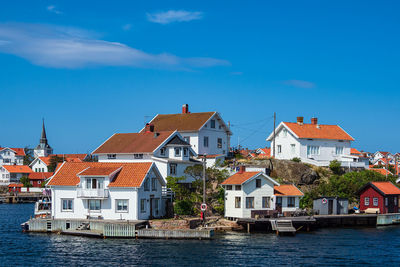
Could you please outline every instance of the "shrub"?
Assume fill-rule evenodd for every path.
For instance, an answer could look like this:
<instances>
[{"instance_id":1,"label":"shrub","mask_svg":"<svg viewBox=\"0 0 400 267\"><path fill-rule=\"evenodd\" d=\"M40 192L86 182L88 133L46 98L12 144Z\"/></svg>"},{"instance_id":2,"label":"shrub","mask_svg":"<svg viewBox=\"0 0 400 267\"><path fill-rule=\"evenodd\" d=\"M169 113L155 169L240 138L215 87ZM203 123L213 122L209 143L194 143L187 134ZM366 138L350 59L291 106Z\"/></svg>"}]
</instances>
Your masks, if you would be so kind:
<instances>
[{"instance_id":1,"label":"shrub","mask_svg":"<svg viewBox=\"0 0 400 267\"><path fill-rule=\"evenodd\" d=\"M178 214L179 215L192 215L193 213L193 202L187 199L183 200L178 200L175 202L174 209L174 213Z\"/></svg>"},{"instance_id":2,"label":"shrub","mask_svg":"<svg viewBox=\"0 0 400 267\"><path fill-rule=\"evenodd\" d=\"M334 160L330 162L329 167L332 172L337 175L340 175L341 173L341 163L338 161L336 160Z\"/></svg>"},{"instance_id":3,"label":"shrub","mask_svg":"<svg viewBox=\"0 0 400 267\"><path fill-rule=\"evenodd\" d=\"M299 162L297 163L301 162L301 159L299 157L295 157L291 159L291 161L295 162Z\"/></svg>"}]
</instances>

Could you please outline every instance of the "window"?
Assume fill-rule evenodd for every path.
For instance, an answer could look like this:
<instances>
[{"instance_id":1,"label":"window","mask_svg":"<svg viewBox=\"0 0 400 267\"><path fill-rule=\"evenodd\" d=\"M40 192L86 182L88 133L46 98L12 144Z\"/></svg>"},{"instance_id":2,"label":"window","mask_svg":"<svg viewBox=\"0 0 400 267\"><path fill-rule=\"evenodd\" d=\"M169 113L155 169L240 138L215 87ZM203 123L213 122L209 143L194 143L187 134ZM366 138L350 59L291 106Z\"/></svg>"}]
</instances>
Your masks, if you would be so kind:
<instances>
[{"instance_id":1,"label":"window","mask_svg":"<svg viewBox=\"0 0 400 267\"><path fill-rule=\"evenodd\" d=\"M241 189L241 185L235 185L235 189L236 191L240 191Z\"/></svg>"},{"instance_id":2,"label":"window","mask_svg":"<svg viewBox=\"0 0 400 267\"><path fill-rule=\"evenodd\" d=\"M288 197L288 198L287 201L288 199L287 207L295 207L295 197Z\"/></svg>"},{"instance_id":3,"label":"window","mask_svg":"<svg viewBox=\"0 0 400 267\"><path fill-rule=\"evenodd\" d=\"M287 130L285 127L282 132L283 137L287 137Z\"/></svg>"},{"instance_id":4,"label":"window","mask_svg":"<svg viewBox=\"0 0 400 267\"><path fill-rule=\"evenodd\" d=\"M141 213L145 213L146 211L146 199L141 199L140 204L140 209Z\"/></svg>"},{"instance_id":5,"label":"window","mask_svg":"<svg viewBox=\"0 0 400 267\"><path fill-rule=\"evenodd\" d=\"M232 190L232 185L227 185L226 188L226 190Z\"/></svg>"},{"instance_id":6,"label":"window","mask_svg":"<svg viewBox=\"0 0 400 267\"><path fill-rule=\"evenodd\" d=\"M10 163L12 161L9 159L3 159L3 162L6 163Z\"/></svg>"},{"instance_id":7,"label":"window","mask_svg":"<svg viewBox=\"0 0 400 267\"><path fill-rule=\"evenodd\" d=\"M282 197L276 197L276 206L278 206L282 207Z\"/></svg>"},{"instance_id":8,"label":"window","mask_svg":"<svg viewBox=\"0 0 400 267\"><path fill-rule=\"evenodd\" d=\"M103 189L103 181L102 179L94 178L87 178L86 181L86 188L89 189Z\"/></svg>"},{"instance_id":9,"label":"window","mask_svg":"<svg viewBox=\"0 0 400 267\"><path fill-rule=\"evenodd\" d=\"M144 183L144 191L149 191L150 189L149 179L146 179Z\"/></svg>"},{"instance_id":10,"label":"window","mask_svg":"<svg viewBox=\"0 0 400 267\"><path fill-rule=\"evenodd\" d=\"M154 209L155 215L158 215L159 213L159 198L155 198L154 201Z\"/></svg>"},{"instance_id":11,"label":"window","mask_svg":"<svg viewBox=\"0 0 400 267\"><path fill-rule=\"evenodd\" d=\"M101 200L96 200L90 199L92 200L88 200L88 204L90 212L91 211L100 211L101 209Z\"/></svg>"},{"instance_id":12,"label":"window","mask_svg":"<svg viewBox=\"0 0 400 267\"><path fill-rule=\"evenodd\" d=\"M186 158L188 155L188 148L183 148L183 154Z\"/></svg>"},{"instance_id":13,"label":"window","mask_svg":"<svg viewBox=\"0 0 400 267\"><path fill-rule=\"evenodd\" d=\"M378 206L379 203L378 198L373 198L373 206Z\"/></svg>"},{"instance_id":14,"label":"window","mask_svg":"<svg viewBox=\"0 0 400 267\"><path fill-rule=\"evenodd\" d=\"M295 144L291 144L291 153L294 154L295 153L295 149L296 145Z\"/></svg>"},{"instance_id":15,"label":"window","mask_svg":"<svg viewBox=\"0 0 400 267\"><path fill-rule=\"evenodd\" d=\"M170 166L170 175L176 175L177 164L175 163L171 163Z\"/></svg>"},{"instance_id":16,"label":"window","mask_svg":"<svg viewBox=\"0 0 400 267\"><path fill-rule=\"evenodd\" d=\"M388 206L388 198L386 196L385 201L385 206Z\"/></svg>"},{"instance_id":17,"label":"window","mask_svg":"<svg viewBox=\"0 0 400 267\"><path fill-rule=\"evenodd\" d=\"M62 199L62 211L73 211L73 199Z\"/></svg>"},{"instance_id":18,"label":"window","mask_svg":"<svg viewBox=\"0 0 400 267\"><path fill-rule=\"evenodd\" d=\"M209 143L209 139L208 136L204 136L203 143L204 147L208 147Z\"/></svg>"},{"instance_id":19,"label":"window","mask_svg":"<svg viewBox=\"0 0 400 267\"><path fill-rule=\"evenodd\" d=\"M281 145L277 145L277 152L279 155L282 151L282 146Z\"/></svg>"},{"instance_id":20,"label":"window","mask_svg":"<svg viewBox=\"0 0 400 267\"><path fill-rule=\"evenodd\" d=\"M369 202L369 197L365 197L364 200L364 204L365 206L369 206L370 202L369 204L370 200Z\"/></svg>"},{"instance_id":21,"label":"window","mask_svg":"<svg viewBox=\"0 0 400 267\"><path fill-rule=\"evenodd\" d=\"M262 208L270 208L270 197L262 197Z\"/></svg>"},{"instance_id":22,"label":"window","mask_svg":"<svg viewBox=\"0 0 400 267\"><path fill-rule=\"evenodd\" d=\"M215 124L215 120L211 120L210 123L210 128L215 128L216 122Z\"/></svg>"},{"instance_id":23,"label":"window","mask_svg":"<svg viewBox=\"0 0 400 267\"><path fill-rule=\"evenodd\" d=\"M246 208L249 209L254 208L254 197L246 197Z\"/></svg>"},{"instance_id":24,"label":"window","mask_svg":"<svg viewBox=\"0 0 400 267\"><path fill-rule=\"evenodd\" d=\"M222 138L218 138L217 141L217 146L218 148L222 148Z\"/></svg>"},{"instance_id":25,"label":"window","mask_svg":"<svg viewBox=\"0 0 400 267\"><path fill-rule=\"evenodd\" d=\"M307 155L319 155L319 146L307 146Z\"/></svg>"},{"instance_id":26,"label":"window","mask_svg":"<svg viewBox=\"0 0 400 267\"><path fill-rule=\"evenodd\" d=\"M107 158L110 159L116 159L116 154L107 154Z\"/></svg>"},{"instance_id":27,"label":"window","mask_svg":"<svg viewBox=\"0 0 400 267\"><path fill-rule=\"evenodd\" d=\"M117 199L116 202L116 212L128 212L128 200L126 199Z\"/></svg>"},{"instance_id":28,"label":"window","mask_svg":"<svg viewBox=\"0 0 400 267\"><path fill-rule=\"evenodd\" d=\"M134 159L143 159L143 154L134 154Z\"/></svg>"},{"instance_id":29,"label":"window","mask_svg":"<svg viewBox=\"0 0 400 267\"><path fill-rule=\"evenodd\" d=\"M261 179L256 179L256 188L261 188Z\"/></svg>"},{"instance_id":30,"label":"window","mask_svg":"<svg viewBox=\"0 0 400 267\"><path fill-rule=\"evenodd\" d=\"M184 136L183 138L186 142L190 144L190 136Z\"/></svg>"},{"instance_id":31,"label":"window","mask_svg":"<svg viewBox=\"0 0 400 267\"><path fill-rule=\"evenodd\" d=\"M38 184L41 184L41 181L39 179Z\"/></svg>"},{"instance_id":32,"label":"window","mask_svg":"<svg viewBox=\"0 0 400 267\"><path fill-rule=\"evenodd\" d=\"M152 191L157 191L157 178L153 178L152 177L151 182Z\"/></svg>"},{"instance_id":33,"label":"window","mask_svg":"<svg viewBox=\"0 0 400 267\"><path fill-rule=\"evenodd\" d=\"M176 157L181 156L181 148L174 148L175 154Z\"/></svg>"},{"instance_id":34,"label":"window","mask_svg":"<svg viewBox=\"0 0 400 267\"><path fill-rule=\"evenodd\" d=\"M342 155L343 153L343 147L336 147L336 152L335 150L336 155Z\"/></svg>"},{"instance_id":35,"label":"window","mask_svg":"<svg viewBox=\"0 0 400 267\"><path fill-rule=\"evenodd\" d=\"M235 208L241 208L241 197L235 197Z\"/></svg>"},{"instance_id":36,"label":"window","mask_svg":"<svg viewBox=\"0 0 400 267\"><path fill-rule=\"evenodd\" d=\"M163 156L165 156L166 151L166 147L165 149L164 147L160 149L160 154Z\"/></svg>"}]
</instances>

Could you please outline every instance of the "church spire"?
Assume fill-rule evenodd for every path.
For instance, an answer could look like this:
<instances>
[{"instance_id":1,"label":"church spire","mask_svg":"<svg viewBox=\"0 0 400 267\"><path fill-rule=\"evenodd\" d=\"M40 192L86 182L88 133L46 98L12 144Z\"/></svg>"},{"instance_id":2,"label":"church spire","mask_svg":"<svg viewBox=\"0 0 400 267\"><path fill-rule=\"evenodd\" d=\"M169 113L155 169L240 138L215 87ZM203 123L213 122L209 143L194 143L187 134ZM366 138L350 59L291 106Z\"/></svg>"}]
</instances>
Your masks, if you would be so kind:
<instances>
[{"instance_id":1,"label":"church spire","mask_svg":"<svg viewBox=\"0 0 400 267\"><path fill-rule=\"evenodd\" d=\"M43 117L42 126L42 131L41 136L40 143L45 144L47 144L47 140L45 128L44 119Z\"/></svg>"}]
</instances>

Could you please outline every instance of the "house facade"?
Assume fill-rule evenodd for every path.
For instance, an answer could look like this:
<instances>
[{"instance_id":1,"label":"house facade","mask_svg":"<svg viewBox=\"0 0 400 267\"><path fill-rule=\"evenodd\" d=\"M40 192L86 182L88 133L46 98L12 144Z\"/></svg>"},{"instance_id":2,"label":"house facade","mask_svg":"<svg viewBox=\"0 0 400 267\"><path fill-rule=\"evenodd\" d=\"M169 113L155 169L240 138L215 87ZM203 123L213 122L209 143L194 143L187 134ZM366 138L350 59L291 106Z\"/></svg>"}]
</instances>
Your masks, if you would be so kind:
<instances>
[{"instance_id":1,"label":"house facade","mask_svg":"<svg viewBox=\"0 0 400 267\"><path fill-rule=\"evenodd\" d=\"M51 163L51 158L54 157L62 158L64 163L64 161L69 162L82 162L89 157L88 156L87 154L51 154L45 157L37 157L32 161L30 165L29 165L34 172L49 172L48 168Z\"/></svg>"},{"instance_id":2,"label":"house facade","mask_svg":"<svg viewBox=\"0 0 400 267\"><path fill-rule=\"evenodd\" d=\"M24 176L28 176L32 171L27 165L4 165L0 167L0 171L2 175L0 182L0 185L8 185L11 183L19 183L21 178Z\"/></svg>"},{"instance_id":3,"label":"house facade","mask_svg":"<svg viewBox=\"0 0 400 267\"><path fill-rule=\"evenodd\" d=\"M275 130L275 144L274 141L274 133L272 132L267 139L271 144L271 155L273 155L273 147L275 147L275 157L278 159L284 159L289 160L295 158L300 158L302 162L308 163L319 166L328 166L332 160L337 160L342 163L342 166L349 167L354 167L369 168L365 161L360 161L358 156L351 155L351 142L355 140L338 125L331 125L319 124L317 118L312 118L309 124L303 123L303 117L298 117L296 123L290 122L281 122Z\"/></svg>"},{"instance_id":4,"label":"house facade","mask_svg":"<svg viewBox=\"0 0 400 267\"><path fill-rule=\"evenodd\" d=\"M165 183L155 164L151 162L131 163L111 163L89 162L76 163L72 162L64 162L47 184L52 193L52 216L56 219L86 219L90 218L110 220L145 220L164 216L165 212L165 208L162 198L162 188Z\"/></svg>"},{"instance_id":5,"label":"house facade","mask_svg":"<svg viewBox=\"0 0 400 267\"><path fill-rule=\"evenodd\" d=\"M176 130L181 134L185 141L189 143L194 151L199 155L220 155L227 156L230 148L230 137L232 134L227 124L223 120L221 116L218 112L209 112L193 113L189 112L189 107L186 103L182 108L182 113L178 114L157 114L149 123L154 126L156 131L174 131ZM143 128L141 132L146 131Z\"/></svg>"},{"instance_id":6,"label":"house facade","mask_svg":"<svg viewBox=\"0 0 400 267\"><path fill-rule=\"evenodd\" d=\"M299 204L300 198L304 195L294 185L281 185L262 171L246 171L244 166L241 166L238 172L228 178L221 184L225 191L225 217L234 219L239 218L252 218L252 211L269 211L278 210L283 213L286 212L292 212L299 208Z\"/></svg>"},{"instance_id":7,"label":"house facade","mask_svg":"<svg viewBox=\"0 0 400 267\"><path fill-rule=\"evenodd\" d=\"M396 186L390 182L385 181L383 182L370 182L361 188L358 192L360 199L360 210L365 212L374 212L382 214L391 213L398 213L400 205L400 189Z\"/></svg>"},{"instance_id":8,"label":"house facade","mask_svg":"<svg viewBox=\"0 0 400 267\"><path fill-rule=\"evenodd\" d=\"M52 172L33 172L28 175L28 176L30 183L33 186L31 187L36 187L40 188L44 186L45 181L51 177L54 173Z\"/></svg>"},{"instance_id":9,"label":"house facade","mask_svg":"<svg viewBox=\"0 0 400 267\"><path fill-rule=\"evenodd\" d=\"M8 185L10 182L10 172L5 168L2 166L13 165L23 165L23 161L25 154L25 152L23 148L18 148L0 147L0 185Z\"/></svg>"},{"instance_id":10,"label":"house facade","mask_svg":"<svg viewBox=\"0 0 400 267\"><path fill-rule=\"evenodd\" d=\"M156 132L153 126L147 124L146 131L139 133L130 133L114 134L95 150L91 153L97 156L99 162L154 162L166 182L166 176L173 176L178 177L187 176L184 172L187 167L202 163L194 159L197 155L190 145L182 137L178 131L164 131ZM190 176L183 182L188 183L193 181Z\"/></svg>"}]
</instances>

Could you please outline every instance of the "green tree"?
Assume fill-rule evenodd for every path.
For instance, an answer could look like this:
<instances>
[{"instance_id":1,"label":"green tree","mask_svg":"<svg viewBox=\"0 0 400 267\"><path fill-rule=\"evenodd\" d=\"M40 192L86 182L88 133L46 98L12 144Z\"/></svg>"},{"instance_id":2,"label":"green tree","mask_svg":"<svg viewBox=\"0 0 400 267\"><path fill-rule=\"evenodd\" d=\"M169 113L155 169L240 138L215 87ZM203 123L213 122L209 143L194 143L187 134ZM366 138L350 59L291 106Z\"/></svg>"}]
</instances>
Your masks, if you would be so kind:
<instances>
[{"instance_id":1,"label":"green tree","mask_svg":"<svg viewBox=\"0 0 400 267\"><path fill-rule=\"evenodd\" d=\"M342 173L341 167L341 163L338 160L334 160L330 162L329 167L334 174L339 175Z\"/></svg>"},{"instance_id":2,"label":"green tree","mask_svg":"<svg viewBox=\"0 0 400 267\"><path fill-rule=\"evenodd\" d=\"M26 176L22 176L20 179L20 181L24 186L25 187L30 187L32 186L28 177Z\"/></svg>"},{"instance_id":3,"label":"green tree","mask_svg":"<svg viewBox=\"0 0 400 267\"><path fill-rule=\"evenodd\" d=\"M56 155L57 156L51 156L50 158L50 162L48 166L48 172L54 172L56 168L58 163L62 163L64 160L64 158L62 157L60 157Z\"/></svg>"},{"instance_id":4,"label":"green tree","mask_svg":"<svg viewBox=\"0 0 400 267\"><path fill-rule=\"evenodd\" d=\"M25 156L23 158L23 165L27 165L29 166L34 159L33 154L33 150L27 147L24 148Z\"/></svg>"}]
</instances>

